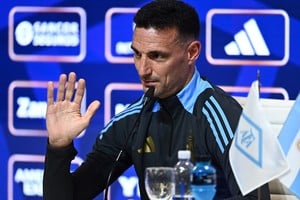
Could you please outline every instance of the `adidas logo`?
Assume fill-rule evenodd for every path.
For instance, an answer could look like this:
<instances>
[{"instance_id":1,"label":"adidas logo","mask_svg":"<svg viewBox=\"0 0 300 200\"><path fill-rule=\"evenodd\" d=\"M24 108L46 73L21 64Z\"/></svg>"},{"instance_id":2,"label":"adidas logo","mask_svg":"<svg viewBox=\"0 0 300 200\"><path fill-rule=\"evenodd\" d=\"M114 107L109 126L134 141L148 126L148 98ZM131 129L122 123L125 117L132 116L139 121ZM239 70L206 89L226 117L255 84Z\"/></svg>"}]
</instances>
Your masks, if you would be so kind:
<instances>
[{"instance_id":1,"label":"adidas logo","mask_svg":"<svg viewBox=\"0 0 300 200\"><path fill-rule=\"evenodd\" d=\"M269 56L270 52L265 41L261 32L255 20L253 19L249 19L244 25L244 30L239 31L239 32L234 35L234 41L232 41L225 46L224 49L227 55L233 56L237 56L241 55L246 56Z\"/></svg>"}]
</instances>

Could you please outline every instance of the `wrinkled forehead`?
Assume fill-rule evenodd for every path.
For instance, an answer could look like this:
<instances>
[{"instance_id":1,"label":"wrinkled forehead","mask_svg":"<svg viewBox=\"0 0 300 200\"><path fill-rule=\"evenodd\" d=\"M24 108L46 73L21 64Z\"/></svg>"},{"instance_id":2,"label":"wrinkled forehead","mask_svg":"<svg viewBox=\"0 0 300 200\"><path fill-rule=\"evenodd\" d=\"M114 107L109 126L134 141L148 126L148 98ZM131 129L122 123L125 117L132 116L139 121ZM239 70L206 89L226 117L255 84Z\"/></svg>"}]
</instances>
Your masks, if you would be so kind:
<instances>
[{"instance_id":1,"label":"wrinkled forehead","mask_svg":"<svg viewBox=\"0 0 300 200\"><path fill-rule=\"evenodd\" d=\"M136 27L134 30L133 39L132 44L133 42L133 46L141 44L148 45L160 44L163 45L171 46L179 44L181 41L178 35L177 29L173 28L157 29L150 27L152 28L142 28Z\"/></svg>"}]
</instances>

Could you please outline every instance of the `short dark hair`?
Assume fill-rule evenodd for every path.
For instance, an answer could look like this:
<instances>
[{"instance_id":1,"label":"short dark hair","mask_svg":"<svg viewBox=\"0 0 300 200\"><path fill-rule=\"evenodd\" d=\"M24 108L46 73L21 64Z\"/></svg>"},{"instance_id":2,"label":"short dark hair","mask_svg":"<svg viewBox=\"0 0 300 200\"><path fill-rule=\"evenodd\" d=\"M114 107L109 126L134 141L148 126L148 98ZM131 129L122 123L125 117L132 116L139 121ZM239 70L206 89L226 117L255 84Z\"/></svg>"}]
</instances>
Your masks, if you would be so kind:
<instances>
[{"instance_id":1,"label":"short dark hair","mask_svg":"<svg viewBox=\"0 0 300 200\"><path fill-rule=\"evenodd\" d=\"M179 0L155 0L141 7L135 15L134 20L136 27L141 28L145 28L147 29L151 27L157 29L176 28L179 34L179 37L184 38L190 38L197 39L199 38L200 26L199 17L197 11L191 6Z\"/></svg>"}]
</instances>

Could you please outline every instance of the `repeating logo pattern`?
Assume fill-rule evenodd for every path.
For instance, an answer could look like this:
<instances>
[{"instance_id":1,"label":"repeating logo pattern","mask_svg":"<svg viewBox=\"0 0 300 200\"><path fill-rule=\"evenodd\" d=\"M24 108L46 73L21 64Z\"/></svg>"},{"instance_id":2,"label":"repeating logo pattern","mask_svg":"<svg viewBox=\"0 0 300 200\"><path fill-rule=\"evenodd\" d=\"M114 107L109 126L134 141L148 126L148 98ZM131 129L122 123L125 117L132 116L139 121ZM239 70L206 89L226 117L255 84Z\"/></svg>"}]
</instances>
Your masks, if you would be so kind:
<instances>
[{"instance_id":1,"label":"repeating logo pattern","mask_svg":"<svg viewBox=\"0 0 300 200\"><path fill-rule=\"evenodd\" d=\"M278 67L283 66L289 61L290 37L290 22L288 14L283 10L277 10L267 9L263 10L255 9L212 9L207 13L206 22L206 57L209 63L222 66L226 65L235 66L243 65L254 66L274 66ZM276 32L276 37L275 37L269 33ZM268 26L271 24L276 24L276 26ZM233 22L236 26L231 26ZM219 48L223 46L223 49Z\"/></svg>"},{"instance_id":2,"label":"repeating logo pattern","mask_svg":"<svg viewBox=\"0 0 300 200\"><path fill-rule=\"evenodd\" d=\"M76 7L26 7L18 6L11 9L9 16L9 42L8 49L10 58L15 61L21 61L58 62L80 62L85 58L86 52L86 13L82 8ZM18 19L26 16L31 13L34 17L19 21ZM60 19L56 19L59 15Z\"/></svg>"},{"instance_id":3,"label":"repeating logo pattern","mask_svg":"<svg viewBox=\"0 0 300 200\"><path fill-rule=\"evenodd\" d=\"M139 7L111 7L102 12L98 12L96 18L103 17L103 21L97 24L91 21L92 15L82 7L66 6L16 6L8 9L8 41L6 49L9 61L23 66L29 75L32 66L47 67L44 73L53 72L45 64L51 64L55 72L77 70L81 72L81 68L71 68L82 64L84 75L95 61L86 55L94 56L96 50L101 53L100 58L95 58L106 64L133 64L131 44L133 30L136 25L131 21ZM205 36L204 41L206 60L213 66L266 66L281 67L286 65L290 57L290 19L286 11L277 9L211 9L206 13ZM47 82L38 80L23 80L11 79L7 88L7 122L8 134L3 133L5 138L14 138L17 142L40 138L44 140L47 136L45 122ZM15 199L20 196L30 199L42 198L42 187L41 189L44 156L40 153L34 154L26 153L17 155L14 151L20 151L9 147L7 166L7 188L9 200ZM104 124L108 123L112 116L123 110L142 93L142 87L139 83L117 82L112 82L109 72L104 84L109 83L105 86L103 106ZM244 116L244 120L248 125L249 129L239 131L236 144L240 151L257 165L260 166L262 162L261 153L261 145L262 135L259 127ZM140 199L138 180L132 167L111 186L110 199ZM261 93L274 94L281 96L285 99L290 99L286 88L280 87L261 87ZM225 90L233 94L247 93L249 88L242 86L220 86ZM77 156L71 166L75 169L83 161ZM87 96L85 94L82 106L82 114L86 111ZM268 29L266 24L275 24L277 25ZM84 130L79 137L86 135ZM97 38L90 39L94 34ZM299 143L293 144L300 148ZM103 34L98 31L103 29ZM38 147L33 151L39 151ZM91 28L87 30L88 24Z\"/></svg>"}]
</instances>

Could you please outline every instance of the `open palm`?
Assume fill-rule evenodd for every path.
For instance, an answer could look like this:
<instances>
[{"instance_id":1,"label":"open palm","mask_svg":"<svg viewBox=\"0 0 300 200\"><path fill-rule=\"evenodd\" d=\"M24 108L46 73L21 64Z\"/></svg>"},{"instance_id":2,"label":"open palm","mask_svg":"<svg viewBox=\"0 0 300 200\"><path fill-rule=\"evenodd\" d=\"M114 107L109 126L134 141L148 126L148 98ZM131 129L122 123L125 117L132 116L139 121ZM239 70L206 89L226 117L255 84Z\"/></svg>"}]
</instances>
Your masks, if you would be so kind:
<instances>
[{"instance_id":1,"label":"open palm","mask_svg":"<svg viewBox=\"0 0 300 200\"><path fill-rule=\"evenodd\" d=\"M56 101L54 103L54 86L53 82L48 82L47 103L46 122L50 145L54 147L63 147L69 145L89 124L91 119L100 105L100 101L94 101L89 105L85 114L83 116L81 113L81 103L84 95L85 87L85 79L79 79L77 87L75 92L76 73L72 72L69 74L68 81L66 75L62 74L59 79Z\"/></svg>"}]
</instances>

